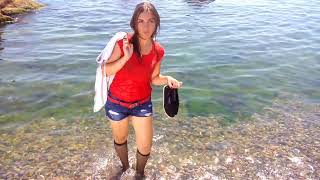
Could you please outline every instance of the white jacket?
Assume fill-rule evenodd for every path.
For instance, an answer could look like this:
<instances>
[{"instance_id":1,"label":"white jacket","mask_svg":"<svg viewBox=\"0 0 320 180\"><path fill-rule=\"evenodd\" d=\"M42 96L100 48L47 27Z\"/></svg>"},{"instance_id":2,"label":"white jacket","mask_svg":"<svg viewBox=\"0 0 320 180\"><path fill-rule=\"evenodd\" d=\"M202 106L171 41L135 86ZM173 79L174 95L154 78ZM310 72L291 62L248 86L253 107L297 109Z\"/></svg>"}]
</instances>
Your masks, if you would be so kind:
<instances>
[{"instance_id":1,"label":"white jacket","mask_svg":"<svg viewBox=\"0 0 320 180\"><path fill-rule=\"evenodd\" d=\"M93 110L94 112L98 112L105 104L107 100L107 96L109 88L113 80L114 76L115 75L105 76L104 75L104 66L107 61L111 55L114 47L117 41L121 39L123 39L126 34L125 32L118 32L113 36L99 55L96 59L96 61L98 64L97 70L96 71L95 90L94 105Z\"/></svg>"}]
</instances>

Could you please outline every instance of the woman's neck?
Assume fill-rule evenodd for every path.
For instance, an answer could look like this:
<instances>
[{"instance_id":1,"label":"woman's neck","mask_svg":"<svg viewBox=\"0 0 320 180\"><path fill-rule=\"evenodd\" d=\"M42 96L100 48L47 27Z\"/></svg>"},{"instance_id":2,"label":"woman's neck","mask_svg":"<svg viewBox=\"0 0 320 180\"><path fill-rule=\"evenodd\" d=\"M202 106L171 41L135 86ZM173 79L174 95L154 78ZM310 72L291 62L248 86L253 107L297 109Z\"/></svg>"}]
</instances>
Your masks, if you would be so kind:
<instances>
[{"instance_id":1,"label":"woman's neck","mask_svg":"<svg viewBox=\"0 0 320 180\"><path fill-rule=\"evenodd\" d=\"M142 48L149 47L152 43L152 39L151 38L147 39L145 39L139 38L140 47Z\"/></svg>"}]
</instances>

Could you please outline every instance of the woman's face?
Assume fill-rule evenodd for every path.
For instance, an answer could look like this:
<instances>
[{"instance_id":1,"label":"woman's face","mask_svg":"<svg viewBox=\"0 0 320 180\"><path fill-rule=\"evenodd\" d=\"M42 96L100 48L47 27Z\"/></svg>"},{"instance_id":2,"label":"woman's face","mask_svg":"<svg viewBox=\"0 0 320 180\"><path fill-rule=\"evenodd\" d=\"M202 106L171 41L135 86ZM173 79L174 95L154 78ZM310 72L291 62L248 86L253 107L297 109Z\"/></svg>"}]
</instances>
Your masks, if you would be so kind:
<instances>
[{"instance_id":1,"label":"woman's face","mask_svg":"<svg viewBox=\"0 0 320 180\"><path fill-rule=\"evenodd\" d=\"M151 38L152 35L155 30L156 26L156 20L152 12L147 11L143 11L139 16L137 21L137 25L138 31L140 38L145 39L145 40Z\"/></svg>"}]
</instances>

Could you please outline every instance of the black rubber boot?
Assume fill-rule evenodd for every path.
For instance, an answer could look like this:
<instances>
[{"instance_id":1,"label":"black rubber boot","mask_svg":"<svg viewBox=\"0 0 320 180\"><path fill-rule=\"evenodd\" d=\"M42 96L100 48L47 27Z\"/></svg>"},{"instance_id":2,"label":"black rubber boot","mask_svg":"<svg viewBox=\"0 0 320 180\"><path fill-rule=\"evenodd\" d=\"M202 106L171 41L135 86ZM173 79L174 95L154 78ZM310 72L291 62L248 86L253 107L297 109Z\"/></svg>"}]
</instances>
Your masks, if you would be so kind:
<instances>
[{"instance_id":1,"label":"black rubber boot","mask_svg":"<svg viewBox=\"0 0 320 180\"><path fill-rule=\"evenodd\" d=\"M119 144L114 141L114 146L117 154L120 159L122 164L122 168L123 172L127 170L129 168L128 155L127 141L123 142L125 143Z\"/></svg>"},{"instance_id":2,"label":"black rubber boot","mask_svg":"<svg viewBox=\"0 0 320 180\"><path fill-rule=\"evenodd\" d=\"M140 150L137 150L136 157L136 176L143 178L144 176L144 170L148 159L150 155L150 153L146 155L141 154L139 151Z\"/></svg>"}]
</instances>

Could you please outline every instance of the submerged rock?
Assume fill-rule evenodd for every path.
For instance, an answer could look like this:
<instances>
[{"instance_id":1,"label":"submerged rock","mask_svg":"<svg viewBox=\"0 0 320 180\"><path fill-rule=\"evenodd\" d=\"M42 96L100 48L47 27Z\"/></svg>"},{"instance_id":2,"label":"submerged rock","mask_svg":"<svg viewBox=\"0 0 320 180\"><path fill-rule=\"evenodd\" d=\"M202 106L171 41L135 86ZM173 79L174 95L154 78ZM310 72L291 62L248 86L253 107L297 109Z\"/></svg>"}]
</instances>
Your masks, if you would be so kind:
<instances>
[{"instance_id":1,"label":"submerged rock","mask_svg":"<svg viewBox=\"0 0 320 180\"><path fill-rule=\"evenodd\" d=\"M9 16L4 15L0 13L0 24L6 23L10 23L14 22L14 18L13 18Z\"/></svg>"},{"instance_id":2,"label":"submerged rock","mask_svg":"<svg viewBox=\"0 0 320 180\"><path fill-rule=\"evenodd\" d=\"M43 5L36 2L32 0L0 0L0 24L3 24L12 23L16 20L11 16L18 14L25 13L29 11L37 9L43 7Z\"/></svg>"}]
</instances>

